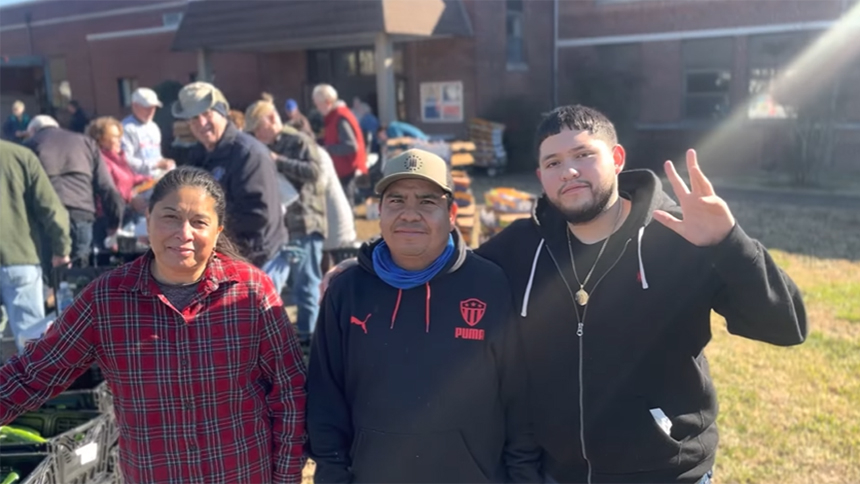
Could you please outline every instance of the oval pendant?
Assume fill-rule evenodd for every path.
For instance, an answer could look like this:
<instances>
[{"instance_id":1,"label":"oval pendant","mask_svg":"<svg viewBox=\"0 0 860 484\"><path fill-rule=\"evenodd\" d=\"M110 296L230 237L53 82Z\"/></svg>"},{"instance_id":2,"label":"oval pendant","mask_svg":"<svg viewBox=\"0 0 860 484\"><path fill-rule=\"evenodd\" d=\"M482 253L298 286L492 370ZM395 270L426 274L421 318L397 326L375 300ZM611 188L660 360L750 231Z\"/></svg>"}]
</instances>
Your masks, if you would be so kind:
<instances>
[{"instance_id":1,"label":"oval pendant","mask_svg":"<svg viewBox=\"0 0 860 484\"><path fill-rule=\"evenodd\" d=\"M585 306L588 303L589 297L588 293L583 289L581 289L575 293L575 299L577 303L581 306Z\"/></svg>"}]
</instances>

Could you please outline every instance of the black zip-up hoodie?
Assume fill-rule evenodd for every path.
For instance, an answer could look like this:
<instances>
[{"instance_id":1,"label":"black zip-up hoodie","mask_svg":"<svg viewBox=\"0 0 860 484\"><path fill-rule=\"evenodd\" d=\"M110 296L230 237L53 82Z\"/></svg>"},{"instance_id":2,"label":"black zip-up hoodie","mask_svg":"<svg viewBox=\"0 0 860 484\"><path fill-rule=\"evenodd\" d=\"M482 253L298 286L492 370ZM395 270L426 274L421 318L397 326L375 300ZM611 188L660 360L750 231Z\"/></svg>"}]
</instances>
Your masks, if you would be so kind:
<instances>
[{"instance_id":1,"label":"black zip-up hoodie","mask_svg":"<svg viewBox=\"0 0 860 484\"><path fill-rule=\"evenodd\" d=\"M511 285L521 320L535 438L543 449L544 471L558 482L695 482L712 468L718 440L716 424L717 399L703 351L711 337L710 316L712 308L725 317L730 333L787 347L803 342L807 332L805 312L799 291L787 275L779 269L764 248L735 225L725 240L713 247L698 248L651 218L652 211L660 208L681 217L680 208L663 192L659 179L649 170L635 170L620 173L618 189L632 200L632 210L626 222L611 239L586 289L591 293L582 327L576 319L573 295L579 288L571 268L565 219L543 196L530 220L519 220L479 248L478 253L501 266ZM669 436L658 425L650 410L660 408L672 423ZM593 259L577 261L578 267L591 267Z\"/></svg>"},{"instance_id":2,"label":"black zip-up hoodie","mask_svg":"<svg viewBox=\"0 0 860 484\"><path fill-rule=\"evenodd\" d=\"M427 284L402 291L383 282L374 272L371 253L378 242L362 247L358 265L343 272L326 291L312 345L309 368L307 418L310 457L316 461L315 482L426 482L431 483L538 482L540 453L530 433L520 342L507 281L500 268L469 251L454 231L456 250L445 268Z\"/></svg>"}]
</instances>

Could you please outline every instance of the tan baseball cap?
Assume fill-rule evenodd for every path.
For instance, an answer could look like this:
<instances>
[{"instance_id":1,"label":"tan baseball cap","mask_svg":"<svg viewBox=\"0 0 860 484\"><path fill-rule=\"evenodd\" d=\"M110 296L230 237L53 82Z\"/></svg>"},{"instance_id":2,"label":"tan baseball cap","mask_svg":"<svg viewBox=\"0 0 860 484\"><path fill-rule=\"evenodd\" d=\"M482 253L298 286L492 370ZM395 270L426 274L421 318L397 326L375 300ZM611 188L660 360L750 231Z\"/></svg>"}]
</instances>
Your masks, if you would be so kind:
<instances>
[{"instance_id":1,"label":"tan baseball cap","mask_svg":"<svg viewBox=\"0 0 860 484\"><path fill-rule=\"evenodd\" d=\"M377 194L381 195L389 185L399 180L412 178L423 179L434 183L449 194L453 193L453 182L451 174L446 162L438 155L419 149L410 149L388 160L383 167L383 177L376 185L375 190Z\"/></svg>"},{"instance_id":2,"label":"tan baseball cap","mask_svg":"<svg viewBox=\"0 0 860 484\"><path fill-rule=\"evenodd\" d=\"M178 100L173 103L171 110L174 117L182 119L189 119L197 116L213 108L221 113L226 116L229 109L229 104L221 91L211 84L203 82L194 82L183 87L178 94ZM215 106L219 103L223 103L223 106Z\"/></svg>"}]
</instances>

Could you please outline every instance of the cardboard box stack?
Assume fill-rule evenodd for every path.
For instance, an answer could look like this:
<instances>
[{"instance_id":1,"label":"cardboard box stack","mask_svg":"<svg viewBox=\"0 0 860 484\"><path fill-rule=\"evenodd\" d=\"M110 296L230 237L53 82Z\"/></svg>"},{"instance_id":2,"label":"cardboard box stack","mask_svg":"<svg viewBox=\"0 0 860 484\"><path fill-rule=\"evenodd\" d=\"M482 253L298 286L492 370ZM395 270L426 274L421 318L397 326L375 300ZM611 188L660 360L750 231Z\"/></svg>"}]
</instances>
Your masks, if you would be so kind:
<instances>
[{"instance_id":1,"label":"cardboard box stack","mask_svg":"<svg viewBox=\"0 0 860 484\"><path fill-rule=\"evenodd\" d=\"M485 241L502 230L516 220L530 217L537 199L536 195L510 188L494 188L484 194L485 204L479 218L482 229L481 234L481 242Z\"/></svg>"},{"instance_id":2,"label":"cardboard box stack","mask_svg":"<svg viewBox=\"0 0 860 484\"><path fill-rule=\"evenodd\" d=\"M471 179L465 171L459 170L452 170L452 176L454 184L454 199L458 207L458 211L456 224L462 235L467 245L476 248L479 239L478 234L478 226L477 207L474 195L471 189Z\"/></svg>"},{"instance_id":3,"label":"cardboard box stack","mask_svg":"<svg viewBox=\"0 0 860 484\"><path fill-rule=\"evenodd\" d=\"M470 137L475 146L474 153L473 152L475 166L491 169L491 175L504 168L507 163L507 157L503 142L503 138L505 125L477 118L473 118L470 123L469 130Z\"/></svg>"},{"instance_id":4,"label":"cardboard box stack","mask_svg":"<svg viewBox=\"0 0 860 484\"><path fill-rule=\"evenodd\" d=\"M455 141L450 143L451 155L450 167L454 168L461 168L473 165L474 163L474 156L473 154L476 148L475 143L470 141Z\"/></svg>"},{"instance_id":5,"label":"cardboard box stack","mask_svg":"<svg viewBox=\"0 0 860 484\"><path fill-rule=\"evenodd\" d=\"M386 143L383 160L391 159L404 151L415 148L424 150L438 155L450 165L452 160L452 151L450 145L443 141L425 141L414 138L406 137L388 139Z\"/></svg>"}]
</instances>

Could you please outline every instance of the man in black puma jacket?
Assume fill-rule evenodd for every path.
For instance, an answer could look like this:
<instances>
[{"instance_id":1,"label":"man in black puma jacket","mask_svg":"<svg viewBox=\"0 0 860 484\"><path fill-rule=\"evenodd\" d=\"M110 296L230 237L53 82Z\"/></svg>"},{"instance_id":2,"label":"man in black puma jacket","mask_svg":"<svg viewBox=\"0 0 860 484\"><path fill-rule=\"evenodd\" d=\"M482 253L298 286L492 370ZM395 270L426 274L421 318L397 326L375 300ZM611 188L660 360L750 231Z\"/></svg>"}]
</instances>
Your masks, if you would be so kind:
<instances>
[{"instance_id":1,"label":"man in black puma jacket","mask_svg":"<svg viewBox=\"0 0 860 484\"><path fill-rule=\"evenodd\" d=\"M558 108L544 117L538 129L539 165L537 172L544 190L531 219L518 221L480 247L478 254L500 265L511 283L515 305L520 312L536 440L544 449L543 462L548 479L559 482L708 482L717 448L717 399L703 351L711 337L711 309L726 317L729 333L782 346L803 343L807 333L805 311L798 288L776 264L762 245L745 234L699 168L693 150L686 155L691 184L689 190L668 161L665 169L681 206L669 199L655 174L647 170L623 171L625 150L618 144L613 124L599 112L579 105Z\"/></svg>"},{"instance_id":2,"label":"man in black puma jacket","mask_svg":"<svg viewBox=\"0 0 860 484\"><path fill-rule=\"evenodd\" d=\"M539 451L529 429L524 368L520 356L520 341L506 277L497 266L470 252L454 227L456 208L452 196L453 184L444 160L421 150L409 150L388 161L376 190L381 195L380 216L382 239L362 247L358 264L335 281L324 297L310 355L307 422L310 455L317 464L315 482L414 483L540 482Z\"/></svg>"}]
</instances>

